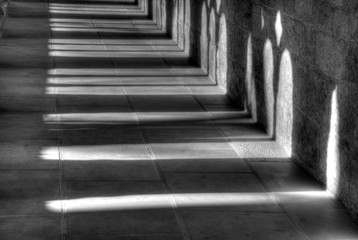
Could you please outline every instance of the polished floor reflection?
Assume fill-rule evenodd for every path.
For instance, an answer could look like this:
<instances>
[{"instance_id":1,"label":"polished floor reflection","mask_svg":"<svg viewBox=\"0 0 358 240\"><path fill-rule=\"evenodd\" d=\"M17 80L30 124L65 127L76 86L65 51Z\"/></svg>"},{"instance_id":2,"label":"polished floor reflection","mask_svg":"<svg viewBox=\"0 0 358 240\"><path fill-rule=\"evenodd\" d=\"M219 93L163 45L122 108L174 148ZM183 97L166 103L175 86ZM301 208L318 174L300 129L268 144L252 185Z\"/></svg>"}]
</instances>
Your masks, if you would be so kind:
<instances>
[{"instance_id":1,"label":"polished floor reflection","mask_svg":"<svg viewBox=\"0 0 358 240\"><path fill-rule=\"evenodd\" d=\"M0 117L0 240L90 239L153 240L173 240L302 239L329 240L358 239L358 229L341 205L330 198L318 183L310 178L291 162L289 156L244 112L237 108L202 70L190 62L185 52L153 21L148 18L144 10L130 0L93 0L71 1L13 0L5 27L4 38L0 40L0 106L3 111Z\"/></svg>"}]
</instances>

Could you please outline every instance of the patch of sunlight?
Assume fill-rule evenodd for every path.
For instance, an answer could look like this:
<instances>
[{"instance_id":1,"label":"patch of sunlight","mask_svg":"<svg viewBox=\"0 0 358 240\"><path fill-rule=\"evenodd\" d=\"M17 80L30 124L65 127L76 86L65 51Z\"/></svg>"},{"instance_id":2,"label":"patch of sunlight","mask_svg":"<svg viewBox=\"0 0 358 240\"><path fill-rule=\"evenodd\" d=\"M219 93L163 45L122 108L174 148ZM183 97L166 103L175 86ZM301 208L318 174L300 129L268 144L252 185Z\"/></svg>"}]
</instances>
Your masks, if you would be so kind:
<instances>
[{"instance_id":1,"label":"patch of sunlight","mask_svg":"<svg viewBox=\"0 0 358 240\"><path fill-rule=\"evenodd\" d=\"M47 73L48 73L49 76L72 76L70 77L79 76L88 76L92 77L97 76L112 76L116 75L116 73L114 69L104 68L58 68L54 69L49 69Z\"/></svg>"},{"instance_id":2,"label":"patch of sunlight","mask_svg":"<svg viewBox=\"0 0 358 240\"><path fill-rule=\"evenodd\" d=\"M327 192L333 196L336 196L338 192L339 170L340 170L339 161L339 148L338 144L339 136L339 111L337 101L337 86L332 93L331 108L330 130L327 148L327 155L326 178Z\"/></svg>"},{"instance_id":3,"label":"patch of sunlight","mask_svg":"<svg viewBox=\"0 0 358 240\"><path fill-rule=\"evenodd\" d=\"M174 199L176 204L180 207L192 208L199 207L235 207L240 206L247 207L254 206L271 205L274 209L270 208L271 211L280 211L277 204L277 200L271 197L269 193L263 192L256 192L250 193L246 192L218 193L212 192L214 193L187 193L165 194L151 194L96 197L81 198L64 200L45 201L45 208L51 212L59 213L63 211L72 213L77 212L97 212L129 210L157 209L173 207L172 199ZM314 199L330 198L324 191L298 191L296 192L273 192L272 195L278 195L287 197L296 203L310 201Z\"/></svg>"},{"instance_id":4,"label":"patch of sunlight","mask_svg":"<svg viewBox=\"0 0 358 240\"><path fill-rule=\"evenodd\" d=\"M138 112L138 116L140 117L140 121L144 123L159 122L184 122L207 121L211 121L211 117L210 113L206 112L146 112Z\"/></svg>"},{"instance_id":5,"label":"patch of sunlight","mask_svg":"<svg viewBox=\"0 0 358 240\"><path fill-rule=\"evenodd\" d=\"M252 40L252 36L253 35L249 34L247 45L246 68L245 78L246 90L246 107L252 118L256 123L257 119L257 111L256 94L255 79L255 75L253 69L253 55Z\"/></svg>"},{"instance_id":6,"label":"patch of sunlight","mask_svg":"<svg viewBox=\"0 0 358 240\"><path fill-rule=\"evenodd\" d=\"M48 147L43 147L40 152L39 155L40 159L45 160L53 160L55 161L60 159L60 157L59 148L55 146L51 147L50 146Z\"/></svg>"},{"instance_id":7,"label":"patch of sunlight","mask_svg":"<svg viewBox=\"0 0 358 240\"><path fill-rule=\"evenodd\" d=\"M113 144L109 145L84 145L72 146L50 147L43 147L40 152L39 156L42 160L46 160L50 161L59 160L59 150L60 152L61 160L68 161L151 161L149 154L147 151L147 146L144 144Z\"/></svg>"},{"instance_id":8,"label":"patch of sunlight","mask_svg":"<svg viewBox=\"0 0 358 240\"><path fill-rule=\"evenodd\" d=\"M138 121L135 113L113 112L104 112L102 113L69 113L47 114L43 115L43 119L46 124L57 124L60 120L62 124L130 124L134 124Z\"/></svg>"},{"instance_id":9,"label":"patch of sunlight","mask_svg":"<svg viewBox=\"0 0 358 240\"><path fill-rule=\"evenodd\" d=\"M228 51L227 28L226 18L224 14L222 14L219 21L219 36L217 54L217 58L216 62L218 63L217 66L217 81L218 85L223 92L225 93L227 92L228 64Z\"/></svg>"},{"instance_id":10,"label":"patch of sunlight","mask_svg":"<svg viewBox=\"0 0 358 240\"><path fill-rule=\"evenodd\" d=\"M288 154L292 156L292 149L293 109L293 68L291 56L290 52L286 48L282 54L279 69L279 82L276 107L276 139L283 147Z\"/></svg>"},{"instance_id":11,"label":"patch of sunlight","mask_svg":"<svg viewBox=\"0 0 358 240\"><path fill-rule=\"evenodd\" d=\"M263 30L265 26L265 22L264 13L263 9L261 7L261 30Z\"/></svg>"},{"instance_id":12,"label":"patch of sunlight","mask_svg":"<svg viewBox=\"0 0 358 240\"><path fill-rule=\"evenodd\" d=\"M171 208L170 198L174 197L177 204L181 207L207 207L230 206L258 205L270 203L275 205L274 200L266 193L195 193L191 194L164 194L142 195L133 195L113 197L103 197L81 198L77 199L49 201L45 202L45 208L52 212L62 212L62 205L66 210L66 212L110 211L119 210L131 210L148 209Z\"/></svg>"},{"instance_id":13,"label":"patch of sunlight","mask_svg":"<svg viewBox=\"0 0 358 240\"><path fill-rule=\"evenodd\" d=\"M267 39L264 46L264 54L263 58L264 68L264 86L265 102L266 112L267 120L266 118L267 124L267 131L270 136L273 136L274 120L274 106L275 102L274 93L274 58L272 44L271 40Z\"/></svg>"},{"instance_id":14,"label":"patch of sunlight","mask_svg":"<svg viewBox=\"0 0 358 240\"><path fill-rule=\"evenodd\" d=\"M89 77L100 76L108 76L108 75L125 77L138 76L145 76L150 77L163 76L172 77L189 76L193 77L200 76L202 77L206 75L202 69L198 67L199 68L193 67L186 68L135 68L137 69L129 68L120 68L116 69L112 68L56 68L48 70L48 75L55 76L53 75L62 76L69 76L73 77L78 76L85 76Z\"/></svg>"},{"instance_id":15,"label":"patch of sunlight","mask_svg":"<svg viewBox=\"0 0 358 240\"><path fill-rule=\"evenodd\" d=\"M321 190L323 191L295 191L279 192L275 192L275 194L282 196L287 196L295 198L299 198L302 200L304 199L302 198L309 199L326 198L330 198L330 197L326 192L326 191Z\"/></svg>"},{"instance_id":16,"label":"patch of sunlight","mask_svg":"<svg viewBox=\"0 0 358 240\"><path fill-rule=\"evenodd\" d=\"M281 16L281 12L279 10L276 17L275 28L277 43L277 45L280 46L281 42L282 35L283 33L283 29Z\"/></svg>"},{"instance_id":17,"label":"patch of sunlight","mask_svg":"<svg viewBox=\"0 0 358 240\"><path fill-rule=\"evenodd\" d=\"M124 95L124 91L122 87L112 86L91 86L87 87L80 86L82 87L72 86L69 87L65 86L57 86L55 87L46 87L45 92L46 94L51 95L57 94L60 95L76 95L76 96L80 95L101 96L120 96Z\"/></svg>"}]
</instances>

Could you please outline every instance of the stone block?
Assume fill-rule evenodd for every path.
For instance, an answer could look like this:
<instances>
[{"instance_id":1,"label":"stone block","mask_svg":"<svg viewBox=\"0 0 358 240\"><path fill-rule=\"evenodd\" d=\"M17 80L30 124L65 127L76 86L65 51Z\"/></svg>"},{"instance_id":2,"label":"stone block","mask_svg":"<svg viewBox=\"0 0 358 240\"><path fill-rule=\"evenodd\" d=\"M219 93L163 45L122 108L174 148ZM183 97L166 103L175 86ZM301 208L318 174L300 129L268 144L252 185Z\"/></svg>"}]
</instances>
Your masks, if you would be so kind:
<instances>
[{"instance_id":1,"label":"stone block","mask_svg":"<svg viewBox=\"0 0 358 240\"><path fill-rule=\"evenodd\" d=\"M338 80L340 80L343 78L345 70L345 63L346 49L347 47L344 42L335 39L327 34L323 32L318 32L316 36L316 43L315 50L316 48L315 58L315 62L319 68L320 68L330 76Z\"/></svg>"}]
</instances>

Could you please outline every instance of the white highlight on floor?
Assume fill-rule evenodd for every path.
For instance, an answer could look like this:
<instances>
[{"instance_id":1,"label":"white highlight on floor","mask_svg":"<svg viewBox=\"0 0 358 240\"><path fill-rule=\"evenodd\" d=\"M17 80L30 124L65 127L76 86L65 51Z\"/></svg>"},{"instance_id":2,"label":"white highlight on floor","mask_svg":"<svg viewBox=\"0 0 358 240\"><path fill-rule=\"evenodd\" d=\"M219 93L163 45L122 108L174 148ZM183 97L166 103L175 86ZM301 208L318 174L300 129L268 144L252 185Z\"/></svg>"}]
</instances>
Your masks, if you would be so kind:
<instances>
[{"instance_id":1,"label":"white highlight on floor","mask_svg":"<svg viewBox=\"0 0 358 240\"><path fill-rule=\"evenodd\" d=\"M211 207L255 205L270 204L276 205L276 201L266 192L261 193L202 193L166 194L154 194L132 195L124 196L102 197L79 198L75 199L49 201L45 202L46 209L52 212L61 212L64 206L65 212L86 212L109 211L132 210L149 209L168 208L172 207L170 199L173 196L179 207L184 207L188 208L195 207ZM324 191L303 191L301 192L291 192L277 193L287 196L301 198L302 200L316 198L330 198Z\"/></svg>"}]
</instances>

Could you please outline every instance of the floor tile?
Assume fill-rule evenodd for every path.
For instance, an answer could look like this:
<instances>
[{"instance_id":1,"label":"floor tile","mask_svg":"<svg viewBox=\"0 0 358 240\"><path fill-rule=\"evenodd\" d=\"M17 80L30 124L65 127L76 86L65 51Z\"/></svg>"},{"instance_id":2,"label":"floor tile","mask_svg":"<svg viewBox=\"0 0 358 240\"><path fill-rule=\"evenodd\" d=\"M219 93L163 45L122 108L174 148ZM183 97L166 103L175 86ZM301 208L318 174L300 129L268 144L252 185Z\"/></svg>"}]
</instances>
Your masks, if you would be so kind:
<instances>
[{"instance_id":1,"label":"floor tile","mask_svg":"<svg viewBox=\"0 0 358 240\"><path fill-rule=\"evenodd\" d=\"M48 200L55 200L60 199L59 176L59 172L57 171L42 170L28 171L10 171L2 170L0 176L2 185L0 189L2 196L0 203L0 215L30 215L35 216L41 215L54 215L46 209L45 202Z\"/></svg>"},{"instance_id":2,"label":"floor tile","mask_svg":"<svg viewBox=\"0 0 358 240\"><path fill-rule=\"evenodd\" d=\"M61 106L86 106L89 108L93 106L93 107L100 106L129 106L126 97L122 94L121 90L113 95L101 95L101 90L97 88L98 92L99 90L98 95L92 94L91 96L90 94L86 95L75 95L77 94L69 95L64 95L58 96L58 105ZM109 89L104 89L105 92ZM87 88L88 91L91 88ZM84 90L86 89L81 89Z\"/></svg>"},{"instance_id":3,"label":"floor tile","mask_svg":"<svg viewBox=\"0 0 358 240\"><path fill-rule=\"evenodd\" d=\"M2 69L0 73L0 85L5 87L0 88L0 96L17 97L32 97L45 98L46 90L48 82L47 70L39 68L25 68L21 69L16 68L12 69Z\"/></svg>"},{"instance_id":4,"label":"floor tile","mask_svg":"<svg viewBox=\"0 0 358 240\"><path fill-rule=\"evenodd\" d=\"M30 114L22 113L12 113L14 114L8 113L10 114L2 114L0 121L0 133L2 141L27 140L57 140L57 133L47 126L44 122L43 115L35 113Z\"/></svg>"},{"instance_id":5,"label":"floor tile","mask_svg":"<svg viewBox=\"0 0 358 240\"><path fill-rule=\"evenodd\" d=\"M107 235L141 235L164 234L180 234L180 229L174 214L171 210L164 210L151 210L129 211L112 212L102 213L83 213L67 214L66 219L67 227L68 231L68 235L82 235L84 239L87 236L101 236L106 233L110 233Z\"/></svg>"},{"instance_id":6,"label":"floor tile","mask_svg":"<svg viewBox=\"0 0 358 240\"><path fill-rule=\"evenodd\" d=\"M203 111L192 96L168 95L153 96L129 95L129 99L134 109L139 112L192 112Z\"/></svg>"},{"instance_id":7,"label":"floor tile","mask_svg":"<svg viewBox=\"0 0 358 240\"><path fill-rule=\"evenodd\" d=\"M41 153L42 149L51 146L57 146L59 141L47 140L15 140L17 141L0 142L0 157L1 155L0 164L0 169L59 169L59 162L53 161L47 161L41 157Z\"/></svg>"},{"instance_id":8,"label":"floor tile","mask_svg":"<svg viewBox=\"0 0 358 240\"><path fill-rule=\"evenodd\" d=\"M210 211L214 210L219 211L265 212L283 212L281 210L274 200L259 182L254 175L250 174L226 173L166 173L165 177L171 190L174 194L174 198L179 207L184 211L195 210L195 211L200 210Z\"/></svg>"},{"instance_id":9,"label":"floor tile","mask_svg":"<svg viewBox=\"0 0 358 240\"><path fill-rule=\"evenodd\" d=\"M245 239L249 240L264 239L268 240L291 239L300 240L304 239L295 229L284 214L280 213L250 213L228 212L194 212L190 211L183 214L184 221L189 231L190 238L194 240L212 240L223 239L228 240Z\"/></svg>"},{"instance_id":10,"label":"floor tile","mask_svg":"<svg viewBox=\"0 0 358 240\"><path fill-rule=\"evenodd\" d=\"M226 143L221 142L213 144L209 142L210 143L157 143L151 144L151 146L155 155L156 159L162 160L163 159L177 159L177 160L181 159L185 160L190 159L224 159L228 158L239 159L235 152L229 147L231 146Z\"/></svg>"},{"instance_id":11,"label":"floor tile","mask_svg":"<svg viewBox=\"0 0 358 240\"><path fill-rule=\"evenodd\" d=\"M236 139L237 140L231 140L231 144L237 153L240 158L250 159L250 161L256 161L254 160L260 161L265 160L286 161L291 158L288 153L276 142L272 140L260 139L251 139L249 138L247 142L245 139L240 140Z\"/></svg>"},{"instance_id":12,"label":"floor tile","mask_svg":"<svg viewBox=\"0 0 358 240\"><path fill-rule=\"evenodd\" d=\"M89 125L85 123L81 124L69 125L61 127L59 134L60 139L63 146L83 145L91 145L95 147L97 145L120 144L144 144L145 142L140 130L134 121L132 125L127 124L123 126L112 124L91 124Z\"/></svg>"},{"instance_id":13,"label":"floor tile","mask_svg":"<svg viewBox=\"0 0 358 240\"><path fill-rule=\"evenodd\" d=\"M215 125L207 126L199 127L201 126L193 126L187 125L189 126L173 127L169 126L165 127L144 127L144 132L146 136L149 143L176 143L174 142L183 143L197 142L200 143L209 143L226 142L226 139L224 135Z\"/></svg>"},{"instance_id":14,"label":"floor tile","mask_svg":"<svg viewBox=\"0 0 358 240\"><path fill-rule=\"evenodd\" d=\"M159 181L160 178L153 162L151 159L147 146L143 144L111 144L109 145L92 145L64 146L60 147L61 158L63 162L64 180L75 181Z\"/></svg>"},{"instance_id":15,"label":"floor tile","mask_svg":"<svg viewBox=\"0 0 358 240\"><path fill-rule=\"evenodd\" d=\"M142 95L147 96L153 96L164 95L169 96L174 94L177 95L189 95L189 91L184 87L180 86L159 86L161 87L155 86L144 86L146 87L138 86L133 86L131 87L125 87L125 91L127 95L131 95L138 96Z\"/></svg>"},{"instance_id":16,"label":"floor tile","mask_svg":"<svg viewBox=\"0 0 358 240\"><path fill-rule=\"evenodd\" d=\"M185 240L184 236L180 235L167 234L151 235L140 235L132 236L134 235L124 236L123 235L119 236L106 234L102 234L104 235L98 235L92 236L84 235L71 235L66 237L66 239L71 240L81 240L84 238L88 240L138 240L168 240L166 239L175 240Z\"/></svg>"},{"instance_id":17,"label":"floor tile","mask_svg":"<svg viewBox=\"0 0 358 240\"><path fill-rule=\"evenodd\" d=\"M256 162L251 163L254 169L265 182L265 183L275 195L290 216L294 219L301 230L311 239L319 240L328 239L354 239L358 238L358 230L355 224L352 223L349 215L340 202L334 200L324 191L319 183L310 177L292 162L280 163L274 163Z\"/></svg>"},{"instance_id":18,"label":"floor tile","mask_svg":"<svg viewBox=\"0 0 358 240\"><path fill-rule=\"evenodd\" d=\"M11 240L15 239L22 240L44 240L51 239L58 240L62 239L61 234L61 217L0 217L0 225L1 239L6 240Z\"/></svg>"},{"instance_id":19,"label":"floor tile","mask_svg":"<svg viewBox=\"0 0 358 240\"><path fill-rule=\"evenodd\" d=\"M159 109L152 112L143 112L137 112L138 117L141 124L145 126L203 126L214 126L214 122L211 119L210 115L207 113L198 109L197 112L193 111L182 111L184 110L174 111L168 110L161 113Z\"/></svg>"},{"instance_id":20,"label":"floor tile","mask_svg":"<svg viewBox=\"0 0 358 240\"><path fill-rule=\"evenodd\" d=\"M152 161L150 160L134 160L128 161L98 160L96 161L90 161L86 162L82 161L64 161L63 165L64 177L65 181L160 181L160 178L156 169Z\"/></svg>"},{"instance_id":21,"label":"floor tile","mask_svg":"<svg viewBox=\"0 0 358 240\"><path fill-rule=\"evenodd\" d=\"M11 96L0 96L0 110L3 112L24 112L22 113L29 112L54 112L56 109L56 99L52 96L39 97L35 96L34 97L30 96L23 97Z\"/></svg>"}]
</instances>

